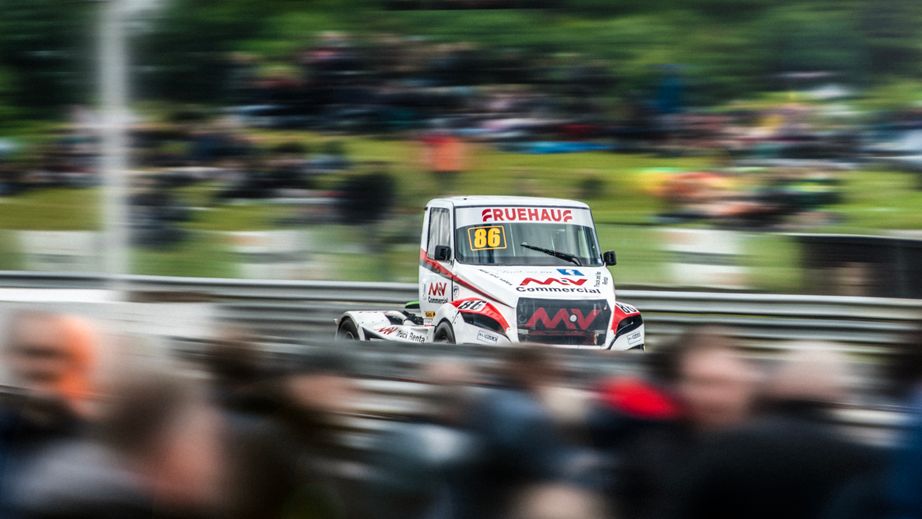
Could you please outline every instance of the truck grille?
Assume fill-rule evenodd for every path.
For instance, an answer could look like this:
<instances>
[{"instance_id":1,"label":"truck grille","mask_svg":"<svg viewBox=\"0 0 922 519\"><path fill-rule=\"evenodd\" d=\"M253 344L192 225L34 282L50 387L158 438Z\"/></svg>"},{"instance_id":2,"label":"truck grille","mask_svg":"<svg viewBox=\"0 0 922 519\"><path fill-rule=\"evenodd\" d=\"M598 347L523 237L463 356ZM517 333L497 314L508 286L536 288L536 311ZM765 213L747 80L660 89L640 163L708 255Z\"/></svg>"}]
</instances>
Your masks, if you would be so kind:
<instances>
[{"instance_id":1,"label":"truck grille","mask_svg":"<svg viewBox=\"0 0 922 519\"><path fill-rule=\"evenodd\" d=\"M563 345L603 345L611 317L611 309L606 300L562 300L519 298L516 311L519 341Z\"/></svg>"}]
</instances>

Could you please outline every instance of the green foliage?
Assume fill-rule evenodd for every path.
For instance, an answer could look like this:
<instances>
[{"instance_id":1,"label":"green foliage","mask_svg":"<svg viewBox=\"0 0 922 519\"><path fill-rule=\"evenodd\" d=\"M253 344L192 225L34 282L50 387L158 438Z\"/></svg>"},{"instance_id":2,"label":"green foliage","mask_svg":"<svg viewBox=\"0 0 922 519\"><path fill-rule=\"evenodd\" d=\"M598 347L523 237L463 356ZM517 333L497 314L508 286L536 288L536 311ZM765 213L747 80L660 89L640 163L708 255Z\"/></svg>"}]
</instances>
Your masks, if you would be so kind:
<instances>
[{"instance_id":1,"label":"green foliage","mask_svg":"<svg viewBox=\"0 0 922 519\"><path fill-rule=\"evenodd\" d=\"M93 54L92 35L95 28L92 22L95 3L58 0L1 0L0 5L0 73L5 88L0 88L0 105L27 107L30 116L42 115L45 109L71 103L88 101L88 94L92 81L91 65Z\"/></svg>"},{"instance_id":2,"label":"green foliage","mask_svg":"<svg viewBox=\"0 0 922 519\"><path fill-rule=\"evenodd\" d=\"M433 41L469 41L491 50L515 49L549 63L596 58L617 80L610 90L600 94L606 107L635 92L648 92L656 83L660 64L680 64L694 103L711 104L789 87L780 74L797 71L833 71L836 80L858 86L898 83L922 77L922 11L917 0L698 0L690 3L673 0L568 0L561 8L549 9L387 11L375 0L258 0L160 0L138 24L133 49L135 93L146 99L219 103L227 99L232 53L245 51L262 57L263 70L298 75L293 57L322 31L343 30L361 38L383 33L418 36ZM32 117L73 102L90 102L97 3L71 0L2 0L3 15L0 19L0 106L28 108L14 113L0 107L1 116Z\"/></svg>"}]
</instances>

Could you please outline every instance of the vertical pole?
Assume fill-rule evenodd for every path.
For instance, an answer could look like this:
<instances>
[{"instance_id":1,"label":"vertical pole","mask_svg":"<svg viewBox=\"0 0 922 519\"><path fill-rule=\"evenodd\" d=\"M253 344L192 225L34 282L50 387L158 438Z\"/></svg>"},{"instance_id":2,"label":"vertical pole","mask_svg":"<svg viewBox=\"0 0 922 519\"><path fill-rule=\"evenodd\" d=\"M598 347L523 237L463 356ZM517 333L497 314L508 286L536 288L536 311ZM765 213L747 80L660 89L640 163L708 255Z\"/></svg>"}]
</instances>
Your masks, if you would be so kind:
<instances>
[{"instance_id":1,"label":"vertical pole","mask_svg":"<svg viewBox=\"0 0 922 519\"><path fill-rule=\"evenodd\" d=\"M104 266L108 287L117 301L125 300L123 276L129 273L128 258L129 234L126 198L128 155L126 133L126 126L128 122L128 94L127 45L125 37L125 8L123 0L107 0L101 5L98 54L99 62L100 112L102 139L100 167L103 184L104 210L104 244L103 248Z\"/></svg>"}]
</instances>

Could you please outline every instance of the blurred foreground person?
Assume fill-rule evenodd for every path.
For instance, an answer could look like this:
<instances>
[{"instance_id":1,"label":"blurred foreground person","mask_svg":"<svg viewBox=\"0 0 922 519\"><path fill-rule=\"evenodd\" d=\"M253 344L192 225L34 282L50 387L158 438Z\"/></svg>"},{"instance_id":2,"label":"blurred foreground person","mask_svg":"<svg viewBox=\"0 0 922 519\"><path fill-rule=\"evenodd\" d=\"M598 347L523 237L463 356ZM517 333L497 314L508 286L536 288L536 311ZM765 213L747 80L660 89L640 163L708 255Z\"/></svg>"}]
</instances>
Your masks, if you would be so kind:
<instances>
[{"instance_id":1,"label":"blurred foreground person","mask_svg":"<svg viewBox=\"0 0 922 519\"><path fill-rule=\"evenodd\" d=\"M683 335L671 346L651 357L658 385L621 391L630 397L618 398L618 393L602 394L602 400L608 402L610 413L630 419L636 426L629 429L614 450L619 458L615 464L614 483L618 517L637 518L655 517L658 506L671 499L682 482L683 474L698 449L707 444L719 433L741 426L750 418L758 373L742 355L727 332L721 329L706 327L692 330Z\"/></svg>"},{"instance_id":2,"label":"blurred foreground person","mask_svg":"<svg viewBox=\"0 0 922 519\"><path fill-rule=\"evenodd\" d=\"M344 497L352 494L335 477L343 446L338 436L342 430L340 419L350 410L355 394L347 359L334 352L316 353L290 362L284 372L271 374L263 369L262 354L256 344L240 335L230 333L211 349L209 364L214 374L212 395L217 396L226 429L228 453L219 517L233 519L255 519L294 518L327 519L344 517L349 506Z\"/></svg>"},{"instance_id":3,"label":"blurred foreground person","mask_svg":"<svg viewBox=\"0 0 922 519\"><path fill-rule=\"evenodd\" d=\"M516 500L509 515L509 519L603 519L609 517L600 499L593 493L578 487L557 484L541 485L525 490Z\"/></svg>"},{"instance_id":4,"label":"blurred foreground person","mask_svg":"<svg viewBox=\"0 0 922 519\"><path fill-rule=\"evenodd\" d=\"M514 496L529 486L542 483L585 483L588 478L577 452L560 434L551 413L542 402L541 397L546 389L555 385L558 371L549 348L536 345L512 346L506 351L498 386L485 391L473 406L467 420L467 427L471 434L477 451L472 467L464 479L454 486L451 514L443 516L461 519L488 519L504 517Z\"/></svg>"},{"instance_id":5,"label":"blurred foreground person","mask_svg":"<svg viewBox=\"0 0 922 519\"><path fill-rule=\"evenodd\" d=\"M17 488L18 509L23 519L68 519L161 517L165 518L210 517L217 504L222 462L220 427L218 416L207 404L203 394L190 384L175 377L158 374L136 374L117 386L93 435L67 443L47 452L22 478Z\"/></svg>"},{"instance_id":6,"label":"blurred foreground person","mask_svg":"<svg viewBox=\"0 0 922 519\"><path fill-rule=\"evenodd\" d=\"M884 477L883 488L885 506L889 512L886 516L890 519L922 519L922 348L922 332L913 335L905 347L894 356L893 377L900 388L906 395L906 403L910 417L909 425L905 430Z\"/></svg>"},{"instance_id":7,"label":"blurred foreground person","mask_svg":"<svg viewBox=\"0 0 922 519\"><path fill-rule=\"evenodd\" d=\"M24 472L51 448L80 434L91 414L92 380L97 360L97 337L89 323L75 317L32 311L15 313L9 321L9 335L5 346L4 359L12 386L11 393L0 405L0 517L6 518L17 517L13 509L16 485Z\"/></svg>"},{"instance_id":8,"label":"blurred foreground person","mask_svg":"<svg viewBox=\"0 0 922 519\"><path fill-rule=\"evenodd\" d=\"M356 504L352 498L360 490L350 486L349 478L339 478L342 459L346 458L348 450L341 438L345 429L343 420L352 410L360 394L354 379L349 357L338 351L330 350L309 355L283 376L279 385L279 410L277 415L285 435L293 442L282 453L294 462L297 478L293 494L286 499L285 517L323 519L353 517L348 515ZM253 475L255 480L263 477L258 473ZM271 517L266 513L260 517Z\"/></svg>"},{"instance_id":9,"label":"blurred foreground person","mask_svg":"<svg viewBox=\"0 0 922 519\"><path fill-rule=\"evenodd\" d=\"M267 362L262 351L253 336L246 330L228 326L219 337L211 343L205 352L204 367L211 374L210 396L217 407L230 413L246 415L251 414L261 415L272 410L274 403L269 401L263 385L269 378Z\"/></svg>"},{"instance_id":10,"label":"blurred foreground person","mask_svg":"<svg viewBox=\"0 0 922 519\"><path fill-rule=\"evenodd\" d=\"M473 454L471 436L461 427L470 405L470 385L473 381L473 375L466 364L459 361L440 360L424 367L421 378L430 387L419 413L408 421L397 424L379 438L373 452L372 501L367 516L380 519L403 519L448 517L452 508L449 487L467 476L468 465Z\"/></svg>"},{"instance_id":11,"label":"blurred foreground person","mask_svg":"<svg viewBox=\"0 0 922 519\"><path fill-rule=\"evenodd\" d=\"M289 500L296 489L299 478L297 467L299 450L292 435L281 425L277 415L286 402L286 396L281 388L282 383L270 376L264 353L255 340L246 330L226 325L217 339L210 344L203 359L205 367L210 374L209 399L220 414L225 429L224 436L227 452L219 516L230 519L271 518L282 517Z\"/></svg>"},{"instance_id":12,"label":"blurred foreground person","mask_svg":"<svg viewBox=\"0 0 922 519\"><path fill-rule=\"evenodd\" d=\"M782 517L790 519L819 517L838 489L856 477L869 473L877 466L877 456L871 449L851 442L832 427L832 408L847 398L846 362L828 349L812 344L798 346L769 378L766 385L764 414L742 428L727 432L700 449L685 474L684 482L665 504L668 510L662 517L680 519L760 518L775 519Z\"/></svg>"}]
</instances>

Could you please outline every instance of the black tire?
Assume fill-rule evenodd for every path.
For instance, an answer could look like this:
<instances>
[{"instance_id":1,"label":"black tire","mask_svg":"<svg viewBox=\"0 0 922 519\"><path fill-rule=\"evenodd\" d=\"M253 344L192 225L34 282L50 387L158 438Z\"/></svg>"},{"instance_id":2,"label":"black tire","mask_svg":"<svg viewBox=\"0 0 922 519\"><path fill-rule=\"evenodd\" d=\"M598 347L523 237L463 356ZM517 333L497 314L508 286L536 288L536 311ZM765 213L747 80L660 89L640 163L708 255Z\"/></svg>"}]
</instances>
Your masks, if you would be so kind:
<instances>
[{"instance_id":1,"label":"black tire","mask_svg":"<svg viewBox=\"0 0 922 519\"><path fill-rule=\"evenodd\" d=\"M336 338L337 340L352 341L360 340L357 325L352 319L347 317L341 321L337 329Z\"/></svg>"},{"instance_id":2,"label":"black tire","mask_svg":"<svg viewBox=\"0 0 922 519\"><path fill-rule=\"evenodd\" d=\"M436 328L433 337L433 341L436 343L442 343L455 344L456 342L453 330L450 324L446 321L442 321Z\"/></svg>"}]
</instances>

